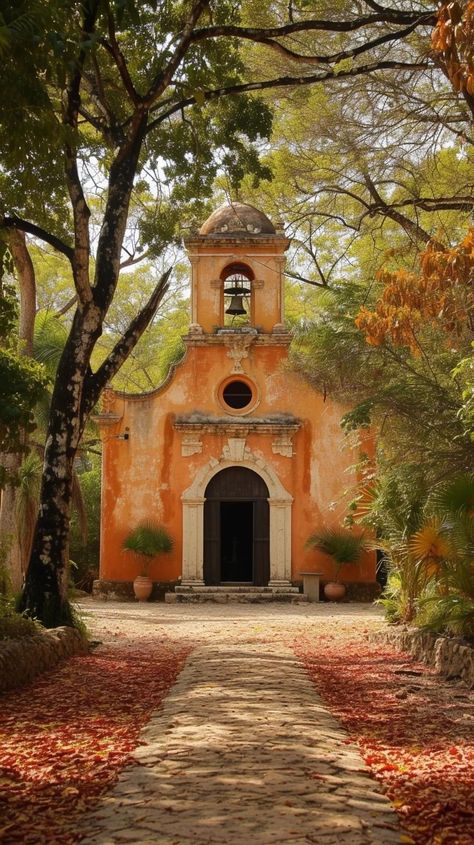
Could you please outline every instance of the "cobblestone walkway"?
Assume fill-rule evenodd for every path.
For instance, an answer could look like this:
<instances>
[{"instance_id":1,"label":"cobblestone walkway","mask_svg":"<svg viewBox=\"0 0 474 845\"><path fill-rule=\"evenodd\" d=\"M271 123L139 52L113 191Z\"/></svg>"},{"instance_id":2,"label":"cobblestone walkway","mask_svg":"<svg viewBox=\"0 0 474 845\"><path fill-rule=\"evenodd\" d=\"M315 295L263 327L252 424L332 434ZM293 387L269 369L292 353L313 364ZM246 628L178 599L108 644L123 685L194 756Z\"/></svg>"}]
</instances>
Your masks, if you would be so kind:
<instances>
[{"instance_id":1,"label":"cobblestone walkway","mask_svg":"<svg viewBox=\"0 0 474 845\"><path fill-rule=\"evenodd\" d=\"M276 632L303 628L327 610L255 610L227 607L227 620L223 608L167 608L164 617L162 606L154 619L160 634L169 627L177 636L198 635L201 643L192 653L173 690L142 733L142 743L134 754L137 763L125 769L115 787L84 820L82 845L118 845L125 842L146 845L269 845L275 843L338 845L390 845L401 840L396 814L368 773L356 748L348 743L345 732L326 710L300 664ZM264 625L266 634L275 631L275 637L252 637L252 626ZM143 620L151 620L153 611L145 609Z\"/></svg>"}]
</instances>

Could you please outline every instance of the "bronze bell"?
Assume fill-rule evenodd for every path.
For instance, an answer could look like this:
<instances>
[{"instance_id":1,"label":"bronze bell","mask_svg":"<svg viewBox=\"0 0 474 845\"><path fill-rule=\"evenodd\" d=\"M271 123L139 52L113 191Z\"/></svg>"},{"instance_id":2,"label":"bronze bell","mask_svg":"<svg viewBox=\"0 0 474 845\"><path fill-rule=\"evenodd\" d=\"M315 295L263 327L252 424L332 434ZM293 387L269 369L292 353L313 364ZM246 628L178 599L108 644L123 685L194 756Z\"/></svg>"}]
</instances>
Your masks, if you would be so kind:
<instances>
[{"instance_id":1,"label":"bronze bell","mask_svg":"<svg viewBox=\"0 0 474 845\"><path fill-rule=\"evenodd\" d=\"M225 313L233 316L246 314L247 313L243 305L243 294L242 293L238 294L231 295L231 301Z\"/></svg>"}]
</instances>

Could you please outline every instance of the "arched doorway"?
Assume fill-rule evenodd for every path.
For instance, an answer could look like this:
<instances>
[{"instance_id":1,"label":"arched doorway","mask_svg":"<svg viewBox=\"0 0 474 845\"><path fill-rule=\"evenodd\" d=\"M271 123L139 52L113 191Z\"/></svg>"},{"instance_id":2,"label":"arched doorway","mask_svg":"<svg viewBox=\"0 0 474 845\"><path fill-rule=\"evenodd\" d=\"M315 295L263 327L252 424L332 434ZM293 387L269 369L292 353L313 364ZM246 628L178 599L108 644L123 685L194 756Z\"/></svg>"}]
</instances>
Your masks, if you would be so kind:
<instances>
[{"instance_id":1,"label":"arched doorway","mask_svg":"<svg viewBox=\"0 0 474 845\"><path fill-rule=\"evenodd\" d=\"M270 575L269 544L269 491L263 479L254 471L241 466L232 466L218 472L209 482L205 491L204 514L204 581L207 586L225 583L250 583L257 586L267 586Z\"/></svg>"}]
</instances>

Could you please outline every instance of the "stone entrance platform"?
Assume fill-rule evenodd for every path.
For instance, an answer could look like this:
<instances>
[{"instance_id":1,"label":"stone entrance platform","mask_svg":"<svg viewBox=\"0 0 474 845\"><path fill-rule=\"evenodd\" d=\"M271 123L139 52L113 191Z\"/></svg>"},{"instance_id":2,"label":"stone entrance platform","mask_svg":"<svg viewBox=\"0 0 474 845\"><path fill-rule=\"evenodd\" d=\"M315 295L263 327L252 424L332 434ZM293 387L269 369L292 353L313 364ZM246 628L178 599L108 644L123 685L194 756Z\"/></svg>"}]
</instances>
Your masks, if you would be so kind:
<instances>
[{"instance_id":1,"label":"stone entrance platform","mask_svg":"<svg viewBox=\"0 0 474 845\"><path fill-rule=\"evenodd\" d=\"M287 602L291 603L308 601L308 596L300 593L298 587L289 586L279 587L259 587L248 585L233 586L229 585L215 586L187 586L183 585L175 588L174 592L165 593L165 603L195 603L212 602L225 604L231 602L249 603L268 602Z\"/></svg>"}]
</instances>

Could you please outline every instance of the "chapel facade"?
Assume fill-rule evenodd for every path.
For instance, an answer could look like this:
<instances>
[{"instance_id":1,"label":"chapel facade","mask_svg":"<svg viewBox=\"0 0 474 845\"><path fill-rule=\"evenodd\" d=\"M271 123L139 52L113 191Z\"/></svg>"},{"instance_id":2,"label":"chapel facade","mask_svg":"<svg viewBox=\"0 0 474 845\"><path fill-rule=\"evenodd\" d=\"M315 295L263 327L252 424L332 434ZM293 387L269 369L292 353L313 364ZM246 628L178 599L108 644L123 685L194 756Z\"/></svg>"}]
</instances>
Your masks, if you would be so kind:
<instances>
[{"instance_id":1,"label":"chapel facade","mask_svg":"<svg viewBox=\"0 0 474 845\"><path fill-rule=\"evenodd\" d=\"M186 352L164 383L151 392L134 395L107 388L98 421L103 443L100 580L95 586L95 592L123 592L138 572L137 560L122 548L124 537L144 519L163 524L174 539L173 551L153 561L150 572L152 579L180 595L234 585L273 590L278 595L300 583L302 571L321 571L323 581L332 579L332 561L305 546L308 536L322 526L339 526L355 483L358 454L346 445L339 421L345 409L313 389L305 379L287 366L291 336L285 327L283 294L285 254L290 242L267 216L250 205L237 203L219 208L186 243L191 269L191 322L185 340ZM367 552L359 565L345 568L344 580L351 583L353 597L366 597L375 585L375 556Z\"/></svg>"}]
</instances>

